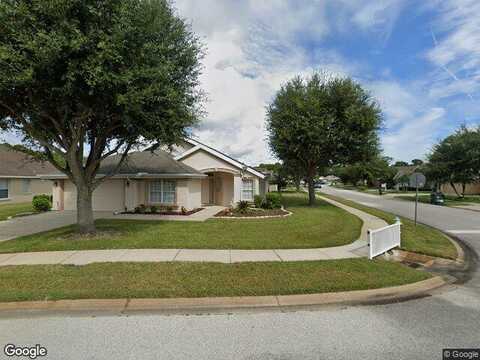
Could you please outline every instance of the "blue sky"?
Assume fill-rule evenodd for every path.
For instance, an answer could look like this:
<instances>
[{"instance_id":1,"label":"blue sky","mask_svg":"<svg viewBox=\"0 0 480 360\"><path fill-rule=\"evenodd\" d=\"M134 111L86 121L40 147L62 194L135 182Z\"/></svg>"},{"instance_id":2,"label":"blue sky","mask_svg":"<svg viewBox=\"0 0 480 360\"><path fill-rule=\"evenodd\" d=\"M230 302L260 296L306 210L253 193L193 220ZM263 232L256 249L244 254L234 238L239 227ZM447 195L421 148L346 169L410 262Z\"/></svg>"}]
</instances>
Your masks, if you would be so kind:
<instances>
[{"instance_id":1,"label":"blue sky","mask_svg":"<svg viewBox=\"0 0 480 360\"><path fill-rule=\"evenodd\" d=\"M385 122L381 137L385 154L397 160L408 160L424 157L434 143L464 123L470 126L479 125L480 97L480 2L473 0L412 1L408 0L263 0L174 0L179 14L187 20L206 45L207 52L201 86L208 93L207 114L196 134L200 140L253 164L273 160L265 140L265 106L283 82L298 74L308 75L314 70L325 70L341 76L351 76L369 90L379 103L383 111ZM6 135L4 139L15 142L15 137Z\"/></svg>"},{"instance_id":2,"label":"blue sky","mask_svg":"<svg viewBox=\"0 0 480 360\"><path fill-rule=\"evenodd\" d=\"M381 105L385 120L385 129L380 133L385 154L397 160L410 160L418 157L423 158L434 143L464 123L470 126L479 125L480 92L480 2L467 0L418 1L400 0L371 1L367 0L304 1L298 0L245 1L227 0L178 0L176 4L179 14L187 18L206 44L207 50L202 86L208 92L207 115L197 133L199 138L231 154L251 163L272 160L266 143L264 126L265 106L282 83L296 74L308 74L315 69L326 70L342 76L351 76L369 90Z\"/></svg>"}]
</instances>

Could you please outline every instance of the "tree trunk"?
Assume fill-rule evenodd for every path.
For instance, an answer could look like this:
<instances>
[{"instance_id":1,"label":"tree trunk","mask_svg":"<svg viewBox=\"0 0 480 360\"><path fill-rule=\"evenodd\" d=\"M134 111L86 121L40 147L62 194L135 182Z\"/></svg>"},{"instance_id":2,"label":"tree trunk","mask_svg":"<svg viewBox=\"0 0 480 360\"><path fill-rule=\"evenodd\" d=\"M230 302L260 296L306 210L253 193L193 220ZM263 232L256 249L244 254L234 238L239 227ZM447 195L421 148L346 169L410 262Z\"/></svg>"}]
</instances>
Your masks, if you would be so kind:
<instances>
[{"instance_id":1,"label":"tree trunk","mask_svg":"<svg viewBox=\"0 0 480 360\"><path fill-rule=\"evenodd\" d=\"M462 198L466 197L465 196L466 188L466 183L462 183Z\"/></svg>"},{"instance_id":2,"label":"tree trunk","mask_svg":"<svg viewBox=\"0 0 480 360\"><path fill-rule=\"evenodd\" d=\"M301 181L298 177L296 180L295 178L295 183L297 193L298 192L300 192L300 185Z\"/></svg>"},{"instance_id":3,"label":"tree trunk","mask_svg":"<svg viewBox=\"0 0 480 360\"><path fill-rule=\"evenodd\" d=\"M461 197L456 188L454 183L452 182L450 182L450 184L456 194L458 198L462 198Z\"/></svg>"},{"instance_id":4,"label":"tree trunk","mask_svg":"<svg viewBox=\"0 0 480 360\"><path fill-rule=\"evenodd\" d=\"M315 193L314 182L314 178L310 176L309 178L308 176L308 184L309 202L309 206L313 206L315 203Z\"/></svg>"},{"instance_id":5,"label":"tree trunk","mask_svg":"<svg viewBox=\"0 0 480 360\"><path fill-rule=\"evenodd\" d=\"M94 233L95 231L95 226L93 214L92 201L92 195L93 191L90 187L86 186L77 186L77 223L79 232L83 234Z\"/></svg>"}]
</instances>

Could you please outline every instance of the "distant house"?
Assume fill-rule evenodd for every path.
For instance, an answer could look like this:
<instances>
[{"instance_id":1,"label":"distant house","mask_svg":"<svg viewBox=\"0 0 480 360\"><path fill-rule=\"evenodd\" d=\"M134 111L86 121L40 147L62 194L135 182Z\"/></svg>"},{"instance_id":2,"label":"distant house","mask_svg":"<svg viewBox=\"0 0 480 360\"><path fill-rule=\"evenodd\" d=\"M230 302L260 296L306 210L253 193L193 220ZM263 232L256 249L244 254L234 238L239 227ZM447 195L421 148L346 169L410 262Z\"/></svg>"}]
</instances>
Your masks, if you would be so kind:
<instances>
[{"instance_id":1,"label":"distant house","mask_svg":"<svg viewBox=\"0 0 480 360\"><path fill-rule=\"evenodd\" d=\"M57 170L49 163L39 161L24 153L14 150L6 144L0 144L0 203L8 202L15 203L31 201L33 196L37 194L52 194L52 189L51 182L46 180L41 180L38 175L50 173Z\"/></svg>"},{"instance_id":2,"label":"distant house","mask_svg":"<svg viewBox=\"0 0 480 360\"><path fill-rule=\"evenodd\" d=\"M407 166L399 166L395 167L396 171L396 174L395 174L393 179L395 184L395 188L398 192L401 188L408 188L409 186L409 176L415 172L419 167L418 165L409 165Z\"/></svg>"},{"instance_id":3,"label":"distant house","mask_svg":"<svg viewBox=\"0 0 480 360\"><path fill-rule=\"evenodd\" d=\"M268 183L265 175L251 167L211 147L192 139L186 139L172 149L161 149L132 152L127 156L126 161L115 175L103 182L93 193L93 209L99 211L130 211L142 204L146 206L168 206L174 209L192 209L208 205L233 206L241 200L253 201L255 195L265 193L268 188ZM76 189L73 183L63 174L57 172L43 177L53 181L53 208L57 210L76 210ZM109 157L103 161L99 170L99 175L110 174L119 162L119 155Z\"/></svg>"}]
</instances>

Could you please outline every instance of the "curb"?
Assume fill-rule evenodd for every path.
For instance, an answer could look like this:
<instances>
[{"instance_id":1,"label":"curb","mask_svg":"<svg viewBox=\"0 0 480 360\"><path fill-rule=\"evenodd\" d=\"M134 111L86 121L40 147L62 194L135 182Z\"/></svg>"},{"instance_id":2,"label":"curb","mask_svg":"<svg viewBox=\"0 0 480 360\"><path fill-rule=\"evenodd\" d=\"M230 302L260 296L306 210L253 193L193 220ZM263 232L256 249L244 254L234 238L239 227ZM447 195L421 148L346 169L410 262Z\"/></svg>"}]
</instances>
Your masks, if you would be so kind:
<instances>
[{"instance_id":1,"label":"curb","mask_svg":"<svg viewBox=\"0 0 480 360\"><path fill-rule=\"evenodd\" d=\"M178 313L182 314L238 311L245 310L285 310L305 307L333 305L362 305L398 302L422 297L429 296L431 291L445 285L449 282L438 275L429 279L414 283L398 286L376 289L312 294L266 296L224 297L184 298L138 299L91 299L75 300L8 302L0 303L0 314L34 312L44 313L53 312L111 312L121 314L128 314L138 312Z\"/></svg>"}]
</instances>

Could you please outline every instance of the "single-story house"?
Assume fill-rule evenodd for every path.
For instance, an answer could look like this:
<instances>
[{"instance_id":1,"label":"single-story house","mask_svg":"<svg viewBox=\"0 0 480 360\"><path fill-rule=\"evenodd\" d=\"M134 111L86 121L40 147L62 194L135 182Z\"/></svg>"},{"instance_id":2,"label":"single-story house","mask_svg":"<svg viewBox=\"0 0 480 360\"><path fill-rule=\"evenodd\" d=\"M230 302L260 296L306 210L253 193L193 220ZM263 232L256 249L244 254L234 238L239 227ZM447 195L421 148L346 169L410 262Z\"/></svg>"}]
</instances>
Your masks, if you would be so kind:
<instances>
[{"instance_id":1,"label":"single-story house","mask_svg":"<svg viewBox=\"0 0 480 360\"><path fill-rule=\"evenodd\" d=\"M396 173L393 178L394 184L395 182L395 188L398 192L401 188L408 188L409 186L409 176L413 174L420 167L417 165L410 165L406 166L399 166L395 167Z\"/></svg>"},{"instance_id":2,"label":"single-story house","mask_svg":"<svg viewBox=\"0 0 480 360\"><path fill-rule=\"evenodd\" d=\"M5 144L0 144L0 203L8 202L11 203L30 202L35 194L52 194L52 187L50 181L40 179L38 175L49 173L56 170L51 164L45 161L40 161L22 152L14 150L9 146Z\"/></svg>"},{"instance_id":3,"label":"single-story house","mask_svg":"<svg viewBox=\"0 0 480 360\"><path fill-rule=\"evenodd\" d=\"M175 209L185 208L189 210L209 205L233 206L241 200L253 201L255 195L265 193L268 188L268 183L265 175L235 159L193 139L186 140L170 149L160 149L131 152L117 173L105 181L93 192L93 209L97 211L132 211L139 205L152 206L169 206ZM64 174L56 173L43 177L53 181L53 209L58 210L76 210L76 187ZM112 173L120 158L118 154L104 160L99 170L99 176Z\"/></svg>"}]
</instances>

